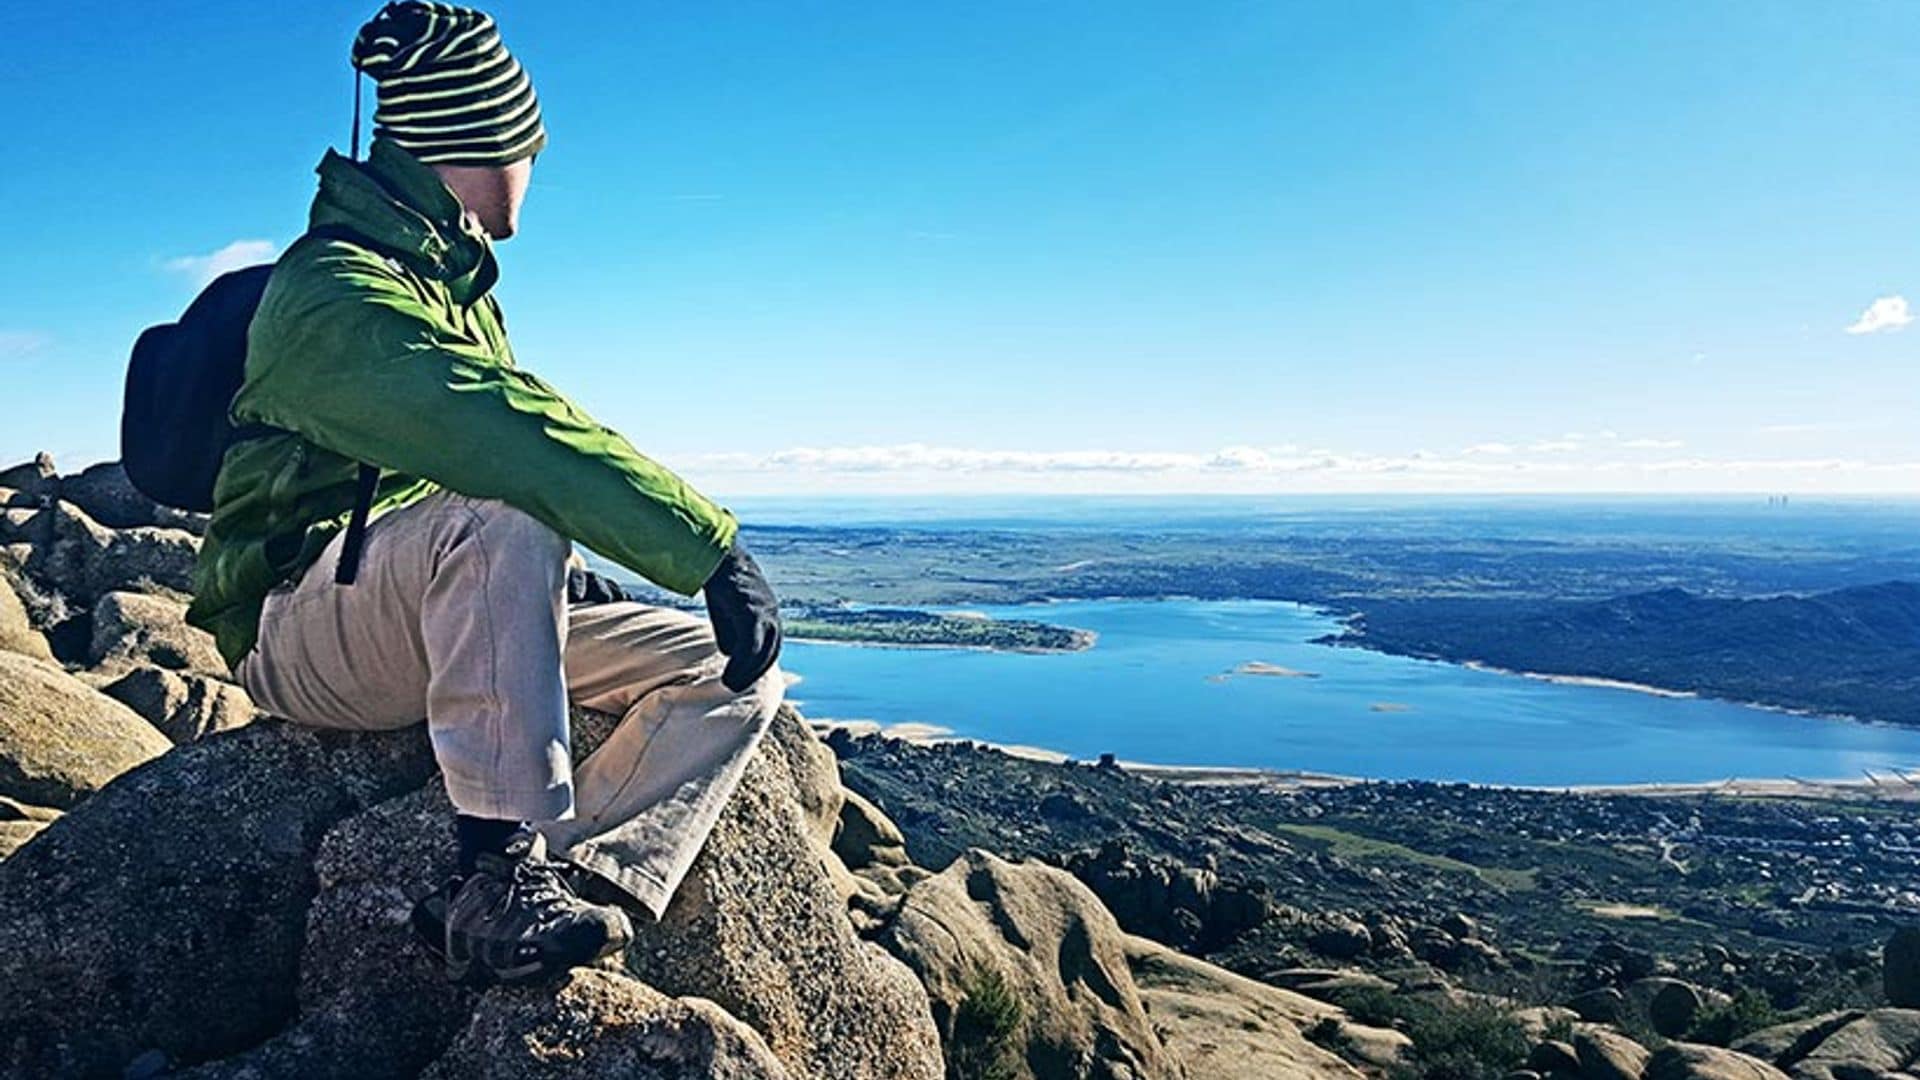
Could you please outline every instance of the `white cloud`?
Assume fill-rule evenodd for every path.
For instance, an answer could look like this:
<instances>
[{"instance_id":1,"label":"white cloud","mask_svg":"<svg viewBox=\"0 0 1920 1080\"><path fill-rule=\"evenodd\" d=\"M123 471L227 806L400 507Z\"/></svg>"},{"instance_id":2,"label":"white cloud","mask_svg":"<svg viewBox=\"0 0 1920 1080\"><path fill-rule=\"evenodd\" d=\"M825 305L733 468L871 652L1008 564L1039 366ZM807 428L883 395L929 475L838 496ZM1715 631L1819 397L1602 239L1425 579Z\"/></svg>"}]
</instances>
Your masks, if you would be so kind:
<instances>
[{"instance_id":1,"label":"white cloud","mask_svg":"<svg viewBox=\"0 0 1920 1080\"><path fill-rule=\"evenodd\" d=\"M1582 449L1582 437L1575 435L1561 440L1548 440L1534 443L1527 447L1529 451L1537 453L1568 453Z\"/></svg>"},{"instance_id":2,"label":"white cloud","mask_svg":"<svg viewBox=\"0 0 1920 1080\"><path fill-rule=\"evenodd\" d=\"M1466 456L1487 455L1509 455L1515 452L1515 447L1507 443L1495 442L1486 442L1467 447L1463 452Z\"/></svg>"},{"instance_id":3,"label":"white cloud","mask_svg":"<svg viewBox=\"0 0 1920 1080\"><path fill-rule=\"evenodd\" d=\"M256 239L243 239L234 241L209 254L180 256L166 260L164 266L168 271L182 274L192 279L197 286L203 286L225 273L248 266L271 261L277 255L278 247L272 241Z\"/></svg>"},{"instance_id":4,"label":"white cloud","mask_svg":"<svg viewBox=\"0 0 1920 1080\"><path fill-rule=\"evenodd\" d=\"M1566 457L1562 451L1436 454L1429 452L1384 455L1277 447L1229 447L1207 453L1103 449L1039 451L948 447L914 443L847 447L797 447L761 454L737 452L690 455L673 463L716 481L722 490L785 493L804 491L1096 491L1140 493L1366 491L1376 492L1675 491L1855 491L1920 492L1920 461L1879 462L1850 458L1721 459L1699 456L1649 459L1642 455L1594 460ZM1676 450L1682 440L1641 438L1618 443L1622 450Z\"/></svg>"},{"instance_id":5,"label":"white cloud","mask_svg":"<svg viewBox=\"0 0 1920 1080\"><path fill-rule=\"evenodd\" d=\"M0 330L0 360L26 359L44 351L50 340L47 335L35 331L15 330Z\"/></svg>"},{"instance_id":6,"label":"white cloud","mask_svg":"<svg viewBox=\"0 0 1920 1080\"><path fill-rule=\"evenodd\" d=\"M1907 299L1900 294L1876 298L1854 323L1845 328L1845 333L1857 335L1896 330L1912 322L1913 318Z\"/></svg>"}]
</instances>

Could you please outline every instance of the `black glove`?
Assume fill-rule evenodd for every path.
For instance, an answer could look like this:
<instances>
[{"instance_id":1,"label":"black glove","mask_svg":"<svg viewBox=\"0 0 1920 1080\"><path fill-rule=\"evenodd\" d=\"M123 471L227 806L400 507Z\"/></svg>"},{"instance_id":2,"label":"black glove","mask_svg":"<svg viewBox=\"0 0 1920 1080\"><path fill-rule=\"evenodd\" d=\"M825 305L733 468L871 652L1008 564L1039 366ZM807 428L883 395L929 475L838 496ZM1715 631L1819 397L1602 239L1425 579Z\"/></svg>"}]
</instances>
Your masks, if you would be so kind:
<instances>
[{"instance_id":1,"label":"black glove","mask_svg":"<svg viewBox=\"0 0 1920 1080\"><path fill-rule=\"evenodd\" d=\"M719 650L730 658L721 678L724 686L737 693L747 689L773 665L781 649L782 633L777 599L752 557L737 541L722 559L704 586L704 596Z\"/></svg>"},{"instance_id":2,"label":"black glove","mask_svg":"<svg viewBox=\"0 0 1920 1080\"><path fill-rule=\"evenodd\" d=\"M567 605L599 604L626 601L628 597L622 586L613 580L590 570L576 567L569 569L567 581Z\"/></svg>"}]
</instances>

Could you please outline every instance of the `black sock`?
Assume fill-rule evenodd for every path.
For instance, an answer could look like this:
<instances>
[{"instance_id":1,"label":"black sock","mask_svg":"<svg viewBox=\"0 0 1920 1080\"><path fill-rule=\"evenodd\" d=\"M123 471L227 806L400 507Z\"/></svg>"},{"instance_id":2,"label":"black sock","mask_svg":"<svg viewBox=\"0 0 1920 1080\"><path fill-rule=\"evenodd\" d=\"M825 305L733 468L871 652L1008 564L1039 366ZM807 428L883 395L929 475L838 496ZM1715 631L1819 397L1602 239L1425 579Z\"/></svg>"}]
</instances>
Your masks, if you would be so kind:
<instances>
[{"instance_id":1,"label":"black sock","mask_svg":"<svg viewBox=\"0 0 1920 1080\"><path fill-rule=\"evenodd\" d=\"M460 814L455 817L455 829L458 857L459 874L464 877L474 873L478 856L482 853L503 854L508 841L525 824L521 821L489 819Z\"/></svg>"}]
</instances>

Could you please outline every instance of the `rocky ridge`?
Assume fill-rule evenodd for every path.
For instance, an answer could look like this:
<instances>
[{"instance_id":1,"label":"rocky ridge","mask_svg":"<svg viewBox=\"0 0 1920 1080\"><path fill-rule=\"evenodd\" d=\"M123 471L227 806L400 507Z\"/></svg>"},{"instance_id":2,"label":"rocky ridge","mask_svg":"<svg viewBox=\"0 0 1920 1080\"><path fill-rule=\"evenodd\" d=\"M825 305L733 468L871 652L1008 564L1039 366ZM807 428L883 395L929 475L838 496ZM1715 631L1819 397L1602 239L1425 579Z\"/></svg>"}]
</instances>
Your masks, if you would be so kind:
<instances>
[{"instance_id":1,"label":"rocky ridge","mask_svg":"<svg viewBox=\"0 0 1920 1080\"><path fill-rule=\"evenodd\" d=\"M1344 1078L1396 1068L1406 1040L1305 995L1252 981L1126 933L1098 897L1071 873L971 849L940 868L915 865L895 824L872 803L846 793L834 757L794 712L783 711L673 905L622 956L543 986L478 992L449 984L407 937L410 900L447 872L450 812L422 729L383 734L322 733L258 715L201 634L181 621L202 521L148 504L111 464L63 477L46 457L0 473L0 1076L545 1077L617 1075L815 1080L1066 1077L1142 1080L1223 1073ZM577 713L574 739L582 752L606 734L611 718Z\"/></svg>"}]
</instances>

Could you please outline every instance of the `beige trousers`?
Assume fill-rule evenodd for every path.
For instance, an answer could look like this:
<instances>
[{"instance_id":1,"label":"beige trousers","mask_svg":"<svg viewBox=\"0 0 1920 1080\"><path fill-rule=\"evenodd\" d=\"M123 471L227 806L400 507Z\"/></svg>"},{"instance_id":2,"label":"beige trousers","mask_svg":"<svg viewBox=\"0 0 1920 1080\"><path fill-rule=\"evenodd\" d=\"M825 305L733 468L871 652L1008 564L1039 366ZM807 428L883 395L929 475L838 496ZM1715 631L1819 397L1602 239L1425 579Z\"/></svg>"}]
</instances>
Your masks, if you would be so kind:
<instances>
[{"instance_id":1,"label":"beige trousers","mask_svg":"<svg viewBox=\"0 0 1920 1080\"><path fill-rule=\"evenodd\" d=\"M631 602L566 608L564 591L570 541L530 516L498 501L441 492L371 522L355 584L335 584L341 537L297 580L275 590L266 600L258 643L235 673L259 706L288 720L316 726L362 730L394 729L425 721L451 801L462 814L539 823L552 851L612 882L658 917L696 856L783 698L784 678L777 667L741 694L726 689L719 678L724 662L704 616ZM605 743L576 767L569 746L568 702L623 717Z\"/></svg>"}]
</instances>

